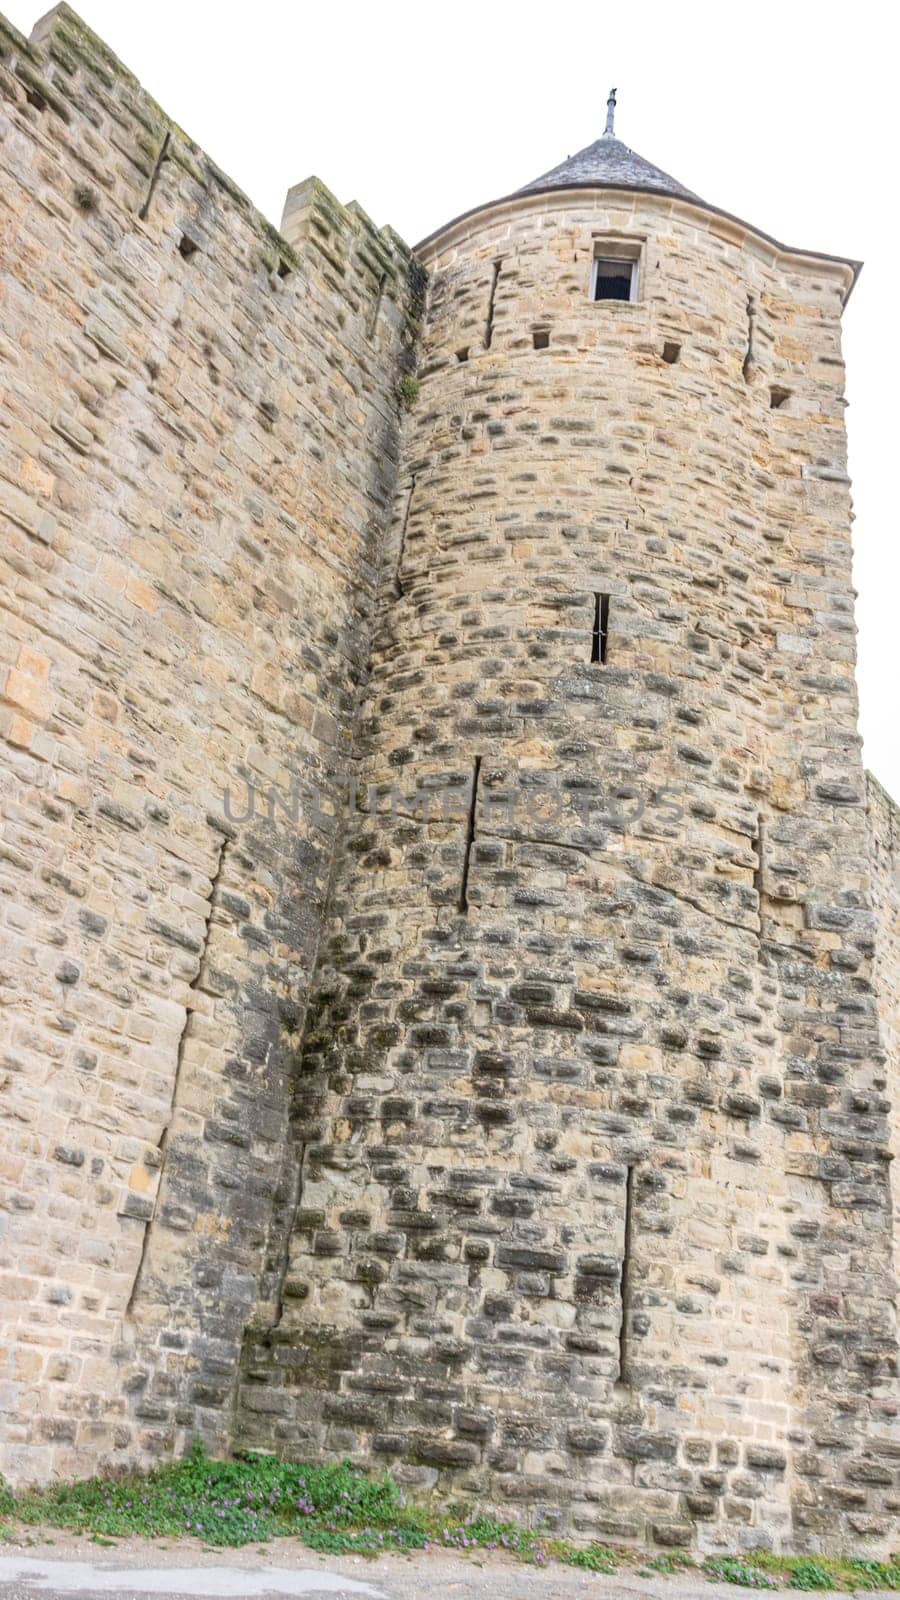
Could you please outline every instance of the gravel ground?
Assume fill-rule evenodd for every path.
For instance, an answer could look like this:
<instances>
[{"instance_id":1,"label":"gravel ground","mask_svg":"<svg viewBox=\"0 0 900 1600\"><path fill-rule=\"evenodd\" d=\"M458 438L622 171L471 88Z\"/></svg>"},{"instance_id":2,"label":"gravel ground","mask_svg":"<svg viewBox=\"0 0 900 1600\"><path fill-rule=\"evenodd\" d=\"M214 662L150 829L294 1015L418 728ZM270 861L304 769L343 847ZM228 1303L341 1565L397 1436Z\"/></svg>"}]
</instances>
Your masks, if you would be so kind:
<instances>
[{"instance_id":1,"label":"gravel ground","mask_svg":"<svg viewBox=\"0 0 900 1600\"><path fill-rule=\"evenodd\" d=\"M586 1600L735 1600L736 1589L693 1576L646 1580L629 1571L613 1577L572 1571L556 1565L540 1570L513 1563L499 1555L451 1556L437 1552L369 1560L320 1557L295 1540L281 1539L273 1547L209 1552L190 1539L172 1543L134 1539L118 1541L115 1548L99 1548L89 1540L60 1535L30 1542L0 1544L0 1600L67 1599L74 1595L89 1599L142 1600L149 1595L245 1600L295 1596L336 1600Z\"/></svg>"}]
</instances>

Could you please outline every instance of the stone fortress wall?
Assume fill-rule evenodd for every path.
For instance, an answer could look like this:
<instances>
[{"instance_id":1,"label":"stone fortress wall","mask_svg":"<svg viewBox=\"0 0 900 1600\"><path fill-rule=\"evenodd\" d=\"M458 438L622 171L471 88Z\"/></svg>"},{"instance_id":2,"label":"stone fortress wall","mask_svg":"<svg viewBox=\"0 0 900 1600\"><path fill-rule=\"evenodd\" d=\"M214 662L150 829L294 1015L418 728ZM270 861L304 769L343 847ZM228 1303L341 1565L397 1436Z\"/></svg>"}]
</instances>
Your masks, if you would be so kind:
<instances>
[{"instance_id":1,"label":"stone fortress wall","mask_svg":"<svg viewBox=\"0 0 900 1600\"><path fill-rule=\"evenodd\" d=\"M312 181L293 192L278 236L64 6L25 40L1 34L5 408L0 434L7 618L0 715L9 750L0 859L5 943L3 1338L7 1473L20 1480L154 1456L191 1438L345 1457L509 1505L577 1534L720 1545L887 1547L900 1507L890 1164L896 1144L896 885L891 802L863 777L858 746L840 325L848 268L786 251L703 207L651 194L521 196L444 229L419 257ZM641 252L637 303L593 303L587 293L594 250L608 240ZM300 804L266 817L258 795L296 782ZM350 823L340 825L350 776L360 792Z\"/></svg>"},{"instance_id":2,"label":"stone fortress wall","mask_svg":"<svg viewBox=\"0 0 900 1600\"><path fill-rule=\"evenodd\" d=\"M397 461L400 408L395 390L414 329L417 273L403 244L313 182L291 193L287 239L277 234L65 6L25 41L6 28L2 37L3 417L1 421L4 619L0 715L6 747L2 824L3 1019L3 1470L18 1478L86 1470L101 1458L152 1453L193 1427L225 1446L241 1328L256 1300L274 1196L283 1182L288 1075L299 1036L333 850L335 795L346 769L373 608L376 571ZM266 823L263 796L301 792L300 822ZM258 815L242 827L227 821L248 811L248 782L259 791Z\"/></svg>"}]
</instances>

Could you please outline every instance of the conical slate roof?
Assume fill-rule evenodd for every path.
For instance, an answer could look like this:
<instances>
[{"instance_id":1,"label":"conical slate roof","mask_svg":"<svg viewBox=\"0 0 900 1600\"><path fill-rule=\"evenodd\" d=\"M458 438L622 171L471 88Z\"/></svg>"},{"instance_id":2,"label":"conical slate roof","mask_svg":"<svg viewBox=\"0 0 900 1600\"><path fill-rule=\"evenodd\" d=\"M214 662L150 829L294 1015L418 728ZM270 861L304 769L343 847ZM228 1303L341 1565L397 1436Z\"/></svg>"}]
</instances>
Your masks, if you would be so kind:
<instances>
[{"instance_id":1,"label":"conical slate roof","mask_svg":"<svg viewBox=\"0 0 900 1600\"><path fill-rule=\"evenodd\" d=\"M598 140L517 191L522 194L575 186L606 187L621 187L673 194L682 198L697 201L701 198L686 188L675 179L633 151L615 136L613 129L616 90L612 90L609 98L606 131Z\"/></svg>"},{"instance_id":2,"label":"conical slate roof","mask_svg":"<svg viewBox=\"0 0 900 1600\"><path fill-rule=\"evenodd\" d=\"M698 202L699 197L666 173L636 153L616 137L605 135L540 177L525 185L518 193L527 193L574 186L622 187L668 193Z\"/></svg>"}]
</instances>

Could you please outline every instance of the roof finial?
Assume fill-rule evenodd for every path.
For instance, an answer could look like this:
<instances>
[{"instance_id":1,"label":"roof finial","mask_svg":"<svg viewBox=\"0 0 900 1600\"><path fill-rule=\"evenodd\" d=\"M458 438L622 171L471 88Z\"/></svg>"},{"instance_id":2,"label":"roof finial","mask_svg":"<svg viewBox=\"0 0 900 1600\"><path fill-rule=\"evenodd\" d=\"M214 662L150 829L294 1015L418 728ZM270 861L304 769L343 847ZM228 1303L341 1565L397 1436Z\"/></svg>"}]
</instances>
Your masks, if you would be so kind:
<instances>
[{"instance_id":1,"label":"roof finial","mask_svg":"<svg viewBox=\"0 0 900 1600\"><path fill-rule=\"evenodd\" d=\"M617 92L616 88L612 88L607 101L607 113L606 124L604 132L604 136L614 136L614 122L616 106L616 98Z\"/></svg>"}]
</instances>

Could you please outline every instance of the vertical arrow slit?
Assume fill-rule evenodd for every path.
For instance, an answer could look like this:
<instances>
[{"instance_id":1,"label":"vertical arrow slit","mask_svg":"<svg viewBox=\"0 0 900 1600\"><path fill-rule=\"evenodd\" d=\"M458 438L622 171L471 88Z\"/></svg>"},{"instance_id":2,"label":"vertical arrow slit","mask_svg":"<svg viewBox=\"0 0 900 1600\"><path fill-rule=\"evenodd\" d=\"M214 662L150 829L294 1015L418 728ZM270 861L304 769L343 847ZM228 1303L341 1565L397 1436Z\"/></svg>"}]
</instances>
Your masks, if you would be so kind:
<instances>
[{"instance_id":1,"label":"vertical arrow slit","mask_svg":"<svg viewBox=\"0 0 900 1600\"><path fill-rule=\"evenodd\" d=\"M148 215L151 202L160 173L162 165L167 156L171 136L170 131L166 131L151 174L145 199L138 213L139 220L146 220Z\"/></svg>"},{"instance_id":2,"label":"vertical arrow slit","mask_svg":"<svg viewBox=\"0 0 900 1600\"><path fill-rule=\"evenodd\" d=\"M607 649L609 626L610 602L610 594L595 592L594 597L595 605L592 635L591 662L597 664L605 664L607 659Z\"/></svg>"},{"instance_id":3,"label":"vertical arrow slit","mask_svg":"<svg viewBox=\"0 0 900 1600\"><path fill-rule=\"evenodd\" d=\"M375 333L382 303L388 274L382 273L379 281L367 332L370 339Z\"/></svg>"},{"instance_id":4,"label":"vertical arrow slit","mask_svg":"<svg viewBox=\"0 0 900 1600\"><path fill-rule=\"evenodd\" d=\"M412 503L416 485L416 476L412 475L410 482L410 487L406 502L401 528L395 577L395 588L398 596L402 596L404 592L401 574L404 559L407 533Z\"/></svg>"},{"instance_id":5,"label":"vertical arrow slit","mask_svg":"<svg viewBox=\"0 0 900 1600\"><path fill-rule=\"evenodd\" d=\"M178 1042L169 1111L158 1145L160 1162L153 1213L145 1224L141 1250L125 1311L125 1319L132 1319L143 1276L149 1249L151 1234L159 1206L166 1174L169 1134L178 1099L186 1045L193 1013L190 1003L186 1007L184 1022ZM202 987L207 970L207 961L213 914L218 900L230 837L222 835L217 842L216 855L207 904L206 922L197 972L189 987L192 994Z\"/></svg>"},{"instance_id":6,"label":"vertical arrow slit","mask_svg":"<svg viewBox=\"0 0 900 1600\"><path fill-rule=\"evenodd\" d=\"M631 1351L630 1347L631 1321L631 1275L634 1222L634 1182L635 1166L629 1165L627 1169L626 1184L623 1252L620 1279L620 1298L621 1314L619 1334L619 1364L618 1381L623 1384L630 1383L630 1371Z\"/></svg>"},{"instance_id":7,"label":"vertical arrow slit","mask_svg":"<svg viewBox=\"0 0 900 1600\"><path fill-rule=\"evenodd\" d=\"M463 914L467 914L469 906L468 897L468 888L471 854L476 832L476 812L479 781L482 757L480 755L475 758L467 823L466 840L458 906L459 911Z\"/></svg>"},{"instance_id":8,"label":"vertical arrow slit","mask_svg":"<svg viewBox=\"0 0 900 1600\"><path fill-rule=\"evenodd\" d=\"M752 294L747 298L747 344L742 366L742 373L745 381L749 381L750 373L754 358L755 304Z\"/></svg>"},{"instance_id":9,"label":"vertical arrow slit","mask_svg":"<svg viewBox=\"0 0 900 1600\"><path fill-rule=\"evenodd\" d=\"M484 342L485 349L490 349L493 335L496 293L502 265L502 259L496 259L493 264L493 274L488 305Z\"/></svg>"},{"instance_id":10,"label":"vertical arrow slit","mask_svg":"<svg viewBox=\"0 0 900 1600\"><path fill-rule=\"evenodd\" d=\"M756 862L753 875L753 885L758 897L758 904L759 930L757 938L758 959L762 962L764 958L765 923L764 914L763 860L765 844L765 825L763 816L759 814L757 821L757 839Z\"/></svg>"}]
</instances>

